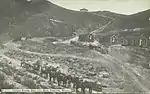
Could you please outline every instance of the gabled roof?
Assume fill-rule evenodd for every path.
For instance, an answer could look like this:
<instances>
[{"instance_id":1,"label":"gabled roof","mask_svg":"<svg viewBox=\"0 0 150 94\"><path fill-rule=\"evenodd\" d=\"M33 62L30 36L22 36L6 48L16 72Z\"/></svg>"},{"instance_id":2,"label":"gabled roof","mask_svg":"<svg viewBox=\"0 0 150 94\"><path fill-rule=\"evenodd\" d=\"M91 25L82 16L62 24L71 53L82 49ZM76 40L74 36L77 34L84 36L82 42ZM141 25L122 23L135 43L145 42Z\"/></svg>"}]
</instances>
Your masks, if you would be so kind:
<instances>
[{"instance_id":1,"label":"gabled roof","mask_svg":"<svg viewBox=\"0 0 150 94\"><path fill-rule=\"evenodd\" d=\"M84 33L79 35L79 36L83 36L92 35L94 35L89 33Z\"/></svg>"},{"instance_id":2,"label":"gabled roof","mask_svg":"<svg viewBox=\"0 0 150 94\"><path fill-rule=\"evenodd\" d=\"M89 9L83 8L81 9L80 10L80 11L83 10L89 11L87 10Z\"/></svg>"},{"instance_id":3,"label":"gabled roof","mask_svg":"<svg viewBox=\"0 0 150 94\"><path fill-rule=\"evenodd\" d=\"M128 36L123 38L133 40L138 40L144 38L146 37L138 36Z\"/></svg>"}]
</instances>

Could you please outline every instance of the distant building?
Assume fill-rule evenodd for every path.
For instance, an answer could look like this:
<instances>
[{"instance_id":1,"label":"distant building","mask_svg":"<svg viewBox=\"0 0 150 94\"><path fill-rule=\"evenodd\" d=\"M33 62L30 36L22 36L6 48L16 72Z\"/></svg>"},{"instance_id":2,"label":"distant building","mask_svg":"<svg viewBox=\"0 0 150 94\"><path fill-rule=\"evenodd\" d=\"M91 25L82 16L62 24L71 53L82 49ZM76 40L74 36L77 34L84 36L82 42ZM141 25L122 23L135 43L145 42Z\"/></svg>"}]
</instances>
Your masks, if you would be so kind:
<instances>
[{"instance_id":1,"label":"distant building","mask_svg":"<svg viewBox=\"0 0 150 94\"><path fill-rule=\"evenodd\" d=\"M78 41L85 42L94 42L94 35L90 34L81 34L80 36L79 34L79 38Z\"/></svg>"},{"instance_id":2,"label":"distant building","mask_svg":"<svg viewBox=\"0 0 150 94\"><path fill-rule=\"evenodd\" d=\"M27 3L35 3L44 2L44 0L26 0Z\"/></svg>"},{"instance_id":3,"label":"distant building","mask_svg":"<svg viewBox=\"0 0 150 94\"><path fill-rule=\"evenodd\" d=\"M79 10L82 12L88 12L88 9L84 8Z\"/></svg>"},{"instance_id":4,"label":"distant building","mask_svg":"<svg viewBox=\"0 0 150 94\"><path fill-rule=\"evenodd\" d=\"M27 2L31 2L33 0L26 0Z\"/></svg>"},{"instance_id":5,"label":"distant building","mask_svg":"<svg viewBox=\"0 0 150 94\"><path fill-rule=\"evenodd\" d=\"M109 43L110 42L109 37L110 36L98 36L97 39L98 42L102 44Z\"/></svg>"},{"instance_id":6,"label":"distant building","mask_svg":"<svg viewBox=\"0 0 150 94\"><path fill-rule=\"evenodd\" d=\"M23 40L23 41L27 39L26 37L22 37L21 40Z\"/></svg>"},{"instance_id":7,"label":"distant building","mask_svg":"<svg viewBox=\"0 0 150 94\"><path fill-rule=\"evenodd\" d=\"M112 35L110 38L110 44L118 44L119 42L119 37L116 35Z\"/></svg>"},{"instance_id":8,"label":"distant building","mask_svg":"<svg viewBox=\"0 0 150 94\"><path fill-rule=\"evenodd\" d=\"M125 46L133 46L146 47L148 46L148 39L142 36L127 36L129 37L122 38L122 45Z\"/></svg>"}]
</instances>

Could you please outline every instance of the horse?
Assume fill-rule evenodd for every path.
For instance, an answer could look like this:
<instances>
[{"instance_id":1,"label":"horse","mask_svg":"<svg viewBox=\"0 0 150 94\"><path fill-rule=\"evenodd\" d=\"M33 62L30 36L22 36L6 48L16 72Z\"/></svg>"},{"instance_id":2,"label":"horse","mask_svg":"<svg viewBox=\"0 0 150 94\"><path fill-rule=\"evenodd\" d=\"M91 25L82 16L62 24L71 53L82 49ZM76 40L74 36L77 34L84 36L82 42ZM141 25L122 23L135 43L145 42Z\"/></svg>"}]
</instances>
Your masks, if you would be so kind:
<instances>
[{"instance_id":1,"label":"horse","mask_svg":"<svg viewBox=\"0 0 150 94\"><path fill-rule=\"evenodd\" d=\"M64 76L61 72L57 72L57 78L58 86L60 86L62 81L63 81Z\"/></svg>"},{"instance_id":2,"label":"horse","mask_svg":"<svg viewBox=\"0 0 150 94\"><path fill-rule=\"evenodd\" d=\"M90 81L86 80L84 81L85 87L89 89L89 94L92 94L92 90L101 91L102 91L102 86L97 84L97 82L95 81Z\"/></svg>"},{"instance_id":3,"label":"horse","mask_svg":"<svg viewBox=\"0 0 150 94\"><path fill-rule=\"evenodd\" d=\"M66 88L67 80L68 80L66 75L63 75L63 86L65 86Z\"/></svg>"},{"instance_id":4,"label":"horse","mask_svg":"<svg viewBox=\"0 0 150 94\"><path fill-rule=\"evenodd\" d=\"M37 63L36 62L33 66L34 73L35 72L39 72L40 74L41 70L41 65Z\"/></svg>"}]
</instances>

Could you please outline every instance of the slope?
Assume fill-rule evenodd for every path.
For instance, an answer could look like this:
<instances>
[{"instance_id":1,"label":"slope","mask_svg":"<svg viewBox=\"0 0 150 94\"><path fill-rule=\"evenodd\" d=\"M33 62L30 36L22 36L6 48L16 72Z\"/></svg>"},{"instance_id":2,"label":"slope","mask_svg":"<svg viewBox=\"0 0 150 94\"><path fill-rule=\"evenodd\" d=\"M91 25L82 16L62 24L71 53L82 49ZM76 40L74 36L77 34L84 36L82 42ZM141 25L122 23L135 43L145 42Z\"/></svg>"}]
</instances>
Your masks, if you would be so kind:
<instances>
[{"instance_id":1,"label":"slope","mask_svg":"<svg viewBox=\"0 0 150 94\"><path fill-rule=\"evenodd\" d=\"M149 9L132 15L124 15L111 12L107 11L102 11L94 12L94 14L103 15L110 17L114 19L114 21L110 28L105 31L109 31L113 29L113 30L120 29L127 29L142 28L148 28L150 25L150 20L149 22L150 15L150 11Z\"/></svg>"},{"instance_id":2,"label":"slope","mask_svg":"<svg viewBox=\"0 0 150 94\"><path fill-rule=\"evenodd\" d=\"M0 25L1 27L0 29L1 33L1 37L5 38L2 40L8 40L16 37L17 34L17 38L18 37L26 35L37 36L43 36L48 35L61 37L68 36L72 35L72 32L76 31L79 29L81 29L89 27L94 30L97 26L101 26L105 24L110 20L109 18L97 16L90 13L75 11L68 10L64 8L60 7L45 0L38 0L38 2L34 0L30 1L32 2L28 2L25 0L3 0L4 3L1 3L2 7L0 7L0 12L2 13L0 21Z\"/></svg>"}]
</instances>

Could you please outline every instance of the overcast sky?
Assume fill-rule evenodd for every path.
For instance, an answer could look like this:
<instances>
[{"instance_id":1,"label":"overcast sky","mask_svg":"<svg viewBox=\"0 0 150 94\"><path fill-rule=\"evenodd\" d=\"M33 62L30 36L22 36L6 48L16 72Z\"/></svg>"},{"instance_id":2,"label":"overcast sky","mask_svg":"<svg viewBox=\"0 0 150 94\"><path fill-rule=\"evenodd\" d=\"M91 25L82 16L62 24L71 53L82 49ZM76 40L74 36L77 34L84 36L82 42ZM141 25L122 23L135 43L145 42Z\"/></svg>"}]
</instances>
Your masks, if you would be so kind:
<instances>
[{"instance_id":1,"label":"overcast sky","mask_svg":"<svg viewBox=\"0 0 150 94\"><path fill-rule=\"evenodd\" d=\"M105 10L114 12L124 14L128 14L126 15L137 13L137 12L145 10L150 9L150 0L48 0L56 4L66 8L69 9L74 10L78 10L82 8L86 8L90 10L89 11Z\"/></svg>"}]
</instances>

